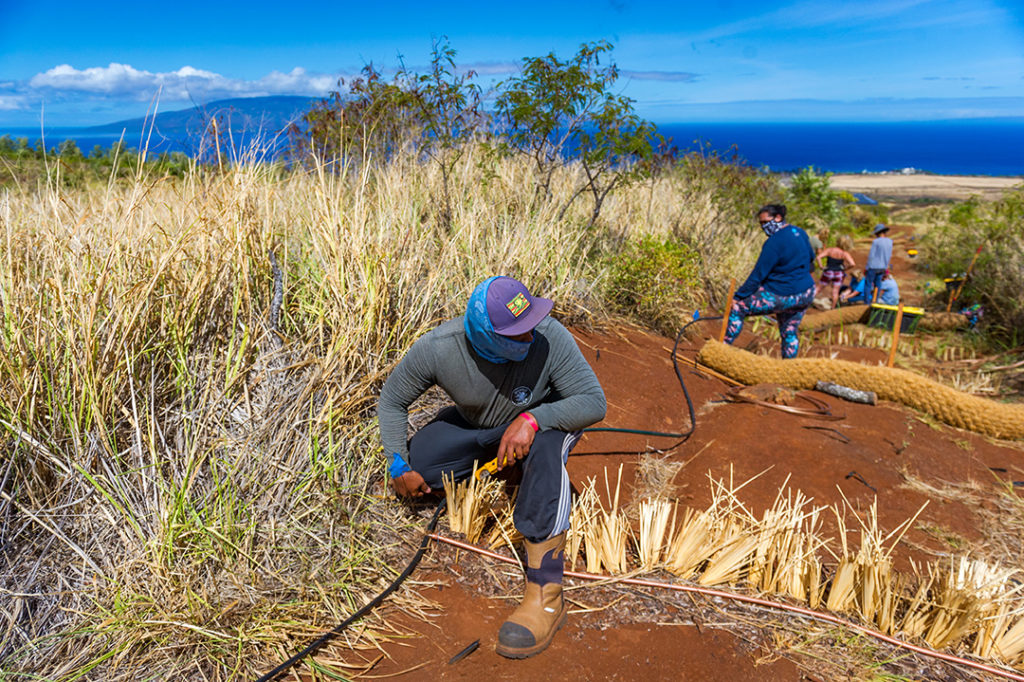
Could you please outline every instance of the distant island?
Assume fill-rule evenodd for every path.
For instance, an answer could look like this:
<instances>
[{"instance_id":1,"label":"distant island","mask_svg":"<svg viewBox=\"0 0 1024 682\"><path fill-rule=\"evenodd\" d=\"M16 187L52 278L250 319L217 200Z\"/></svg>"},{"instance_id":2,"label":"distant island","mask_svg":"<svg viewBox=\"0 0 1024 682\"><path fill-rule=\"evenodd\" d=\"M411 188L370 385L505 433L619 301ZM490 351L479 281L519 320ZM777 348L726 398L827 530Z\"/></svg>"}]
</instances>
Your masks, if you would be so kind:
<instances>
[{"instance_id":1,"label":"distant island","mask_svg":"<svg viewBox=\"0 0 1024 682\"><path fill-rule=\"evenodd\" d=\"M101 134L120 134L123 130L128 136L148 130L150 125L163 136L174 138L201 133L210 119L219 117L229 122L231 130L262 131L267 134L274 135L284 130L303 115L310 107L315 98L300 96L268 96L266 97L238 98L218 100L184 109L160 113L154 119L142 117L124 120L97 126L84 127L79 129L84 135Z\"/></svg>"}]
</instances>

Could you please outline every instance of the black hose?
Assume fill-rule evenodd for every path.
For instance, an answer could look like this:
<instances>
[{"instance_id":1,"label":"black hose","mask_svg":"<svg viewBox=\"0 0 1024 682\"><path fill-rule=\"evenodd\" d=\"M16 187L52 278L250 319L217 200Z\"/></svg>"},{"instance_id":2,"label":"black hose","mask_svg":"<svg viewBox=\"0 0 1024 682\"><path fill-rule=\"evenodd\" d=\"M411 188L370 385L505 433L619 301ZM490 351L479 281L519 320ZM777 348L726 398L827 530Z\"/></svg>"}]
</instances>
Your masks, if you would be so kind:
<instances>
[{"instance_id":1,"label":"black hose","mask_svg":"<svg viewBox=\"0 0 1024 682\"><path fill-rule=\"evenodd\" d=\"M397 589L418 565L429 543L430 535L436 527L441 513L446 506L446 499L441 499L428 525L417 551L403 572L383 591L351 616L331 630L326 632L290 658L255 681L258 682L270 682L304 658L314 653L334 636L342 632L352 623L358 620L381 603L388 596ZM683 379L677 358L678 346L686 330L696 322L721 319L721 315L711 317L697 317L682 327L676 337L672 352L673 367L683 392L689 413L690 425L687 431L679 433L608 427L586 428L583 432L612 432L678 438L685 440L695 431L695 409Z\"/></svg>"},{"instance_id":2,"label":"black hose","mask_svg":"<svg viewBox=\"0 0 1024 682\"><path fill-rule=\"evenodd\" d=\"M269 682L307 656L313 654L330 639L343 631L352 623L358 620L381 603L388 596L398 588L415 569L423 556L429 543L430 535L436 527L441 513L446 506L446 499L442 499L438 504L428 524L418 549L402 573L378 595L344 621L312 642L302 650L264 675L258 678L256 682Z\"/></svg>"},{"instance_id":3,"label":"black hose","mask_svg":"<svg viewBox=\"0 0 1024 682\"><path fill-rule=\"evenodd\" d=\"M690 426L685 432L666 432L623 428L601 427L584 428L582 432L610 432L678 438L683 442L691 436L695 428L695 409L682 376L677 357L678 346L685 332L689 327L697 322L722 319L722 316L711 316L709 317L697 317L683 326L676 336L671 355L674 369L678 380L683 392L688 409Z\"/></svg>"}]
</instances>

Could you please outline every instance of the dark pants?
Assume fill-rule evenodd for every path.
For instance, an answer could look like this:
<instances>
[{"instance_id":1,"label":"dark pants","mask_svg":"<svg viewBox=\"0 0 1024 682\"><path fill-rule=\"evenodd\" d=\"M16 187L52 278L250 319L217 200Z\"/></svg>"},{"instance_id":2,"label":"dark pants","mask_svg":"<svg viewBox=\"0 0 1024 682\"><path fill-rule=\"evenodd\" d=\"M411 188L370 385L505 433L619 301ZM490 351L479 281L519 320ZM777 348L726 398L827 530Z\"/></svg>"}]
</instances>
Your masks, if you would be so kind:
<instances>
[{"instance_id":1,"label":"dark pants","mask_svg":"<svg viewBox=\"0 0 1024 682\"><path fill-rule=\"evenodd\" d=\"M724 341L731 345L742 329L745 317L755 315L774 314L777 320L781 339L782 357L787 359L796 358L799 348L799 327L807 308L813 300L814 286L800 294L786 295L774 294L761 286L750 296L740 299L734 299L727 323L727 330Z\"/></svg>"},{"instance_id":2,"label":"dark pants","mask_svg":"<svg viewBox=\"0 0 1024 682\"><path fill-rule=\"evenodd\" d=\"M866 269L864 277L865 284L864 287L865 302L871 304L873 301L874 290L879 287L884 277L885 269Z\"/></svg>"},{"instance_id":3,"label":"dark pants","mask_svg":"<svg viewBox=\"0 0 1024 682\"><path fill-rule=\"evenodd\" d=\"M581 436L581 431L572 433L551 429L537 433L528 455L522 462L523 472L513 517L516 528L530 542L539 542L568 530L571 499L569 479L565 467L569 452ZM474 461L481 465L495 458L506 425L490 429L477 429L464 420L453 406L443 410L436 419L419 430L410 441L410 465L432 489L442 489L442 474L452 474L457 481L467 478L472 474Z\"/></svg>"}]
</instances>

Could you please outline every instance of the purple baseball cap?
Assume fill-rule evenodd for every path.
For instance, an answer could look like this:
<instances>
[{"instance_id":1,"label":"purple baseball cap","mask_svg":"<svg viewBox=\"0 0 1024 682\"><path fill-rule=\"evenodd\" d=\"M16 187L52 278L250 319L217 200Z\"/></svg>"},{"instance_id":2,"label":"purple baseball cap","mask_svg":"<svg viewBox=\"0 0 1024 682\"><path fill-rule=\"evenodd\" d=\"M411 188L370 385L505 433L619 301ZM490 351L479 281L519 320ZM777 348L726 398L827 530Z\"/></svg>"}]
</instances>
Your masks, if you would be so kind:
<instances>
[{"instance_id":1,"label":"purple baseball cap","mask_svg":"<svg viewBox=\"0 0 1024 682\"><path fill-rule=\"evenodd\" d=\"M553 302L549 299L533 296L521 282L509 277L499 276L492 281L488 288L486 299L487 303L487 313L495 332L503 336L515 336L531 331L549 314L553 307Z\"/></svg>"}]
</instances>

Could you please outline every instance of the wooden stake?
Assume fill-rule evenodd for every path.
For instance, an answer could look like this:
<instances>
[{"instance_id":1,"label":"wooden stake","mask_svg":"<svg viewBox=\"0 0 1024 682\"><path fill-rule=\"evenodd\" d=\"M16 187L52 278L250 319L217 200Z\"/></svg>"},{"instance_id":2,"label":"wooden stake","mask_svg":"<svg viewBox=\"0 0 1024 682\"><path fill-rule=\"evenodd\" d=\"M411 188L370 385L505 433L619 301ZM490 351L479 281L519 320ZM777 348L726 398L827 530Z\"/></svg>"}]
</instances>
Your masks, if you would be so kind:
<instances>
[{"instance_id":1,"label":"wooden stake","mask_svg":"<svg viewBox=\"0 0 1024 682\"><path fill-rule=\"evenodd\" d=\"M983 247L979 246L976 251L963 278L956 289L950 293L945 312L950 312L953 302L958 300L964 286L974 267Z\"/></svg>"},{"instance_id":2,"label":"wooden stake","mask_svg":"<svg viewBox=\"0 0 1024 682\"><path fill-rule=\"evenodd\" d=\"M898 306L893 331L892 344L886 367L893 367L895 357L900 335L900 331L903 313L904 304L900 303Z\"/></svg>"},{"instance_id":3,"label":"wooden stake","mask_svg":"<svg viewBox=\"0 0 1024 682\"><path fill-rule=\"evenodd\" d=\"M723 314L722 324L718 340L719 342L723 342L727 331L729 317L731 310L734 295L736 287L736 281L734 277L730 281L730 285Z\"/></svg>"}]
</instances>

